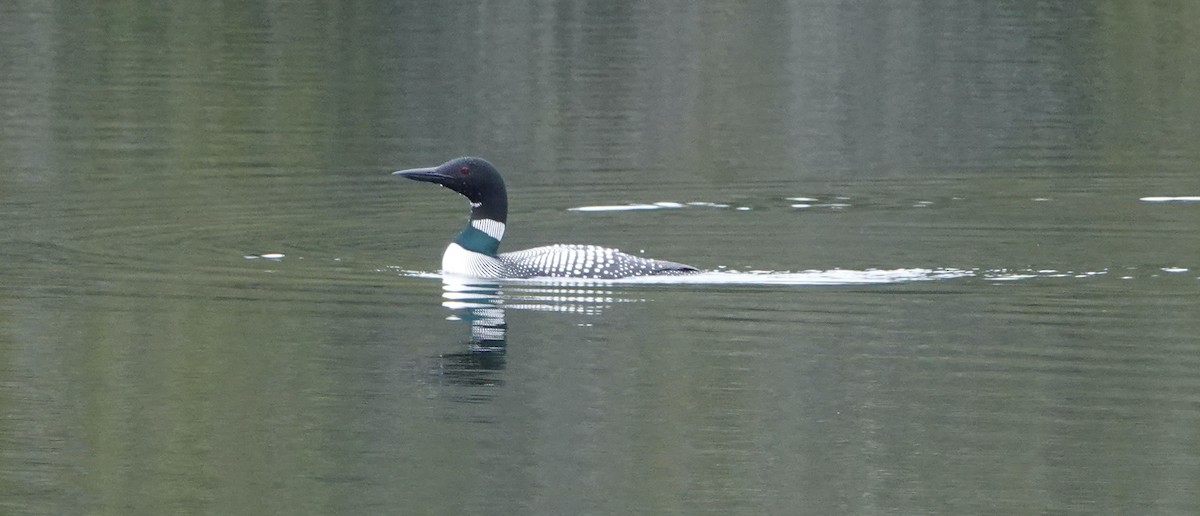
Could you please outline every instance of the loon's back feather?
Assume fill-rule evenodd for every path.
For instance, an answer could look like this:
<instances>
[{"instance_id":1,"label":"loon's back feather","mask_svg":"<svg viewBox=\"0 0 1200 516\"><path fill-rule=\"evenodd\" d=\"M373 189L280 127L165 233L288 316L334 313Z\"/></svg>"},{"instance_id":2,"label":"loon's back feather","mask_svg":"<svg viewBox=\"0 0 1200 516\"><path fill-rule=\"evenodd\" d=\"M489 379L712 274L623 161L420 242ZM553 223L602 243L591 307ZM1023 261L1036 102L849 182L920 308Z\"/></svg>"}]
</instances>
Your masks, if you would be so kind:
<instances>
[{"instance_id":1,"label":"loon's back feather","mask_svg":"<svg viewBox=\"0 0 1200 516\"><path fill-rule=\"evenodd\" d=\"M592 279L616 279L630 276L676 274L683 274L698 271L693 267L679 263L633 256L615 249L592 245L557 244L501 254L497 257L504 266L506 277L517 278L546 277L570 277Z\"/></svg>"}]
</instances>

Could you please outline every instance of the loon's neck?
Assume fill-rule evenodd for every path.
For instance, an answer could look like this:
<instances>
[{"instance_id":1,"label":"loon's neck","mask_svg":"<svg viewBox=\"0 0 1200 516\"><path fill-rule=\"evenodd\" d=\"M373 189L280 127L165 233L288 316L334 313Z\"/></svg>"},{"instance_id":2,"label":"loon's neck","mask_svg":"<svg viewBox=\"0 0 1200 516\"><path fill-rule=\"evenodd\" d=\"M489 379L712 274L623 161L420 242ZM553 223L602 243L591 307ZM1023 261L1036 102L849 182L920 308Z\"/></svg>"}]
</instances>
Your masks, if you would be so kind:
<instances>
[{"instance_id":1,"label":"loon's neck","mask_svg":"<svg viewBox=\"0 0 1200 516\"><path fill-rule=\"evenodd\" d=\"M472 210L467 224L454 240L456 244L467 250L493 257L497 256L499 246L505 230L507 203L502 190L501 196L484 202L471 202Z\"/></svg>"}]
</instances>

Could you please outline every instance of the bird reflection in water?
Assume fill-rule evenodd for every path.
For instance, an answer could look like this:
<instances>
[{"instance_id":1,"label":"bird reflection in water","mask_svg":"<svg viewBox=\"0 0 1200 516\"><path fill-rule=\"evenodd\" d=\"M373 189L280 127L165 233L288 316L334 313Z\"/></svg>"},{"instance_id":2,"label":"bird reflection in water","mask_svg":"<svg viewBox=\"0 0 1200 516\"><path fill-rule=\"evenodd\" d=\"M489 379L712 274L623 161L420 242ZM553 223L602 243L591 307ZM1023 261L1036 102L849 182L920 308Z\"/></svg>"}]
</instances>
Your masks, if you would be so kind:
<instances>
[{"instance_id":1,"label":"bird reflection in water","mask_svg":"<svg viewBox=\"0 0 1200 516\"><path fill-rule=\"evenodd\" d=\"M489 386L502 384L502 380L495 372L505 368L506 335L507 325L505 317L505 309L565 313L589 316L599 315L613 303L640 302L644 299L620 297L605 285L572 283L568 284L544 283L509 283L502 285L493 281L469 278L443 277L443 306L450 310L449 320L466 323L470 326L466 350L441 355L441 375L461 385Z\"/></svg>"},{"instance_id":2,"label":"bird reflection in water","mask_svg":"<svg viewBox=\"0 0 1200 516\"><path fill-rule=\"evenodd\" d=\"M452 311L448 320L466 322L469 326L470 336L466 352L442 354L442 374L460 384L471 385L497 385L502 381L492 372L505 369L506 323L500 284L476 280L445 278L443 282L443 306Z\"/></svg>"}]
</instances>

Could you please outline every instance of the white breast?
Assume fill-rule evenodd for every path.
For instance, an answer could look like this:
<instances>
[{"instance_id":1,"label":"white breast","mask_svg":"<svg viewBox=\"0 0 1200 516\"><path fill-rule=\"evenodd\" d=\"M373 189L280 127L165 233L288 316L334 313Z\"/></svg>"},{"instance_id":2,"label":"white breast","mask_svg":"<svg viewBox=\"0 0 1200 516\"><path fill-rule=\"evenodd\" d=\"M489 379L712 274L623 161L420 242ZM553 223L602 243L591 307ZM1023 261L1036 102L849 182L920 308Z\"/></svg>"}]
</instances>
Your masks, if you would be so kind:
<instances>
[{"instance_id":1,"label":"white breast","mask_svg":"<svg viewBox=\"0 0 1200 516\"><path fill-rule=\"evenodd\" d=\"M467 250L456 243L451 243L443 254L442 265L443 274L484 278L496 278L503 277L504 268L500 261L493 257Z\"/></svg>"}]
</instances>

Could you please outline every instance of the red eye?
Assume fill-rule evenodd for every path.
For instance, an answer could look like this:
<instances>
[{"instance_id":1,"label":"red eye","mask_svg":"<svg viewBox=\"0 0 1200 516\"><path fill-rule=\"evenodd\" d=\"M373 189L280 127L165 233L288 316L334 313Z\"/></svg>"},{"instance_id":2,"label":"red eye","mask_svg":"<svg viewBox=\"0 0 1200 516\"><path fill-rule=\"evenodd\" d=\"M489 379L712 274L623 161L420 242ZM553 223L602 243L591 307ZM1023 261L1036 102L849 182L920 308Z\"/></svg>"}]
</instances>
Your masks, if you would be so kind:
<instances>
[{"instance_id":1,"label":"red eye","mask_svg":"<svg viewBox=\"0 0 1200 516\"><path fill-rule=\"evenodd\" d=\"M461 175L467 175L469 172L469 168L465 166L462 166L459 171Z\"/></svg>"}]
</instances>

